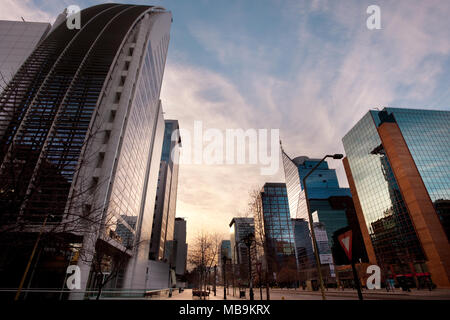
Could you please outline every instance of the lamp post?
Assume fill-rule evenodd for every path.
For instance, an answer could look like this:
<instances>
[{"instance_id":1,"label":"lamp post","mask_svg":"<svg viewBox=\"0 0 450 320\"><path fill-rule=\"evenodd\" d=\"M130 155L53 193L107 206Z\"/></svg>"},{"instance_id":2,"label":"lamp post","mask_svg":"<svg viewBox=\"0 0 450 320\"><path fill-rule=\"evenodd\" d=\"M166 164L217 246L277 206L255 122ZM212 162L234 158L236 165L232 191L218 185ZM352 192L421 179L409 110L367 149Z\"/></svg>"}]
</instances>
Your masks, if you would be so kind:
<instances>
[{"instance_id":1,"label":"lamp post","mask_svg":"<svg viewBox=\"0 0 450 320\"><path fill-rule=\"evenodd\" d=\"M227 300L226 283L226 263L227 259L226 255L223 255L222 259L223 261L223 274L224 290L224 300Z\"/></svg>"},{"instance_id":2,"label":"lamp post","mask_svg":"<svg viewBox=\"0 0 450 320\"><path fill-rule=\"evenodd\" d=\"M255 241L254 236L252 233L246 236L243 240L248 249L248 267L249 287L249 292L250 300L254 300L253 285L251 267L251 243Z\"/></svg>"},{"instance_id":3,"label":"lamp post","mask_svg":"<svg viewBox=\"0 0 450 320\"><path fill-rule=\"evenodd\" d=\"M217 272L217 265L214 265L214 296L216 296L216 288Z\"/></svg>"},{"instance_id":4,"label":"lamp post","mask_svg":"<svg viewBox=\"0 0 450 320\"><path fill-rule=\"evenodd\" d=\"M321 267L317 243L315 235L314 227L313 223L312 214L310 210L309 200L308 198L306 180L320 165L327 158L340 159L344 158L342 154L336 154L332 155L327 155L320 160L307 174L302 180L307 208L308 216L311 231L312 241L313 239L314 252L319 279L320 289L321 287L322 300L326 300L324 287L323 280L321 272Z\"/></svg>"},{"instance_id":5,"label":"lamp post","mask_svg":"<svg viewBox=\"0 0 450 320\"><path fill-rule=\"evenodd\" d=\"M38 235L31 253L26 267L17 291L14 300L15 301L19 300L20 295L26 278L33 259L36 251L38 247L40 240L47 222L48 218L51 217L53 218L53 215L49 214L47 214L45 218L41 227Z\"/></svg>"}]
</instances>

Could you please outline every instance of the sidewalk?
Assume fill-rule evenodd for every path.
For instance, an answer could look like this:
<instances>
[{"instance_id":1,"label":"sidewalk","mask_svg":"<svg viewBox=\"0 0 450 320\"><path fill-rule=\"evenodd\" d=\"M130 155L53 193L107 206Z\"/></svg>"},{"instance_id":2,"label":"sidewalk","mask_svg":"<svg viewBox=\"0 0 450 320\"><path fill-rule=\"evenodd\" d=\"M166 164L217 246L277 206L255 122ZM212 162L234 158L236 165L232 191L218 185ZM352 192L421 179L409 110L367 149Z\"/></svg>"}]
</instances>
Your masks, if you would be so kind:
<instances>
[{"instance_id":1,"label":"sidewalk","mask_svg":"<svg viewBox=\"0 0 450 320\"><path fill-rule=\"evenodd\" d=\"M417 289L411 289L411 292L403 291L402 289L396 288L396 289L388 291L384 289L376 289L372 290L364 289L362 291L363 295L392 295L415 296L423 296L434 297L432 296L440 297L444 296L450 297L450 289L440 289L438 288L431 291L424 289L419 290ZM321 291L312 291L300 289L288 289L274 288L270 291L277 292L284 292L304 294L312 294L321 295ZM327 290L325 290L325 294L338 295L342 294L347 295L357 294L356 290L347 288L343 290L339 289L330 288Z\"/></svg>"},{"instance_id":2,"label":"sidewalk","mask_svg":"<svg viewBox=\"0 0 450 320\"><path fill-rule=\"evenodd\" d=\"M178 291L172 295L172 297L162 297L158 300L196 300L200 301L202 300L198 297L194 297L192 294L192 289L185 289L182 293L178 293ZM214 300L224 300L224 292L223 287L218 287L216 291L216 296L214 296L214 292L212 290L210 293L208 297L206 297L205 301ZM232 288L230 288L228 293L228 290L227 293L227 300L246 300L244 299L240 299L237 297L238 293L237 291L235 296L233 296Z\"/></svg>"}]
</instances>

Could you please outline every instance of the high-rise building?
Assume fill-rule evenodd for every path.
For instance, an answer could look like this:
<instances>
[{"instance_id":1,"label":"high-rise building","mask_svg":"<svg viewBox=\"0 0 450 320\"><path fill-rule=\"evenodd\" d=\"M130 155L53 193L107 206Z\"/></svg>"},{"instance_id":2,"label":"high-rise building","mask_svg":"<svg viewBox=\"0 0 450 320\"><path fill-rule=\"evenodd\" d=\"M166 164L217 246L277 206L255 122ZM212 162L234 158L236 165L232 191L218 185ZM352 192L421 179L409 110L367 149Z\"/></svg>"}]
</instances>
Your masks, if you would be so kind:
<instances>
[{"instance_id":1,"label":"high-rise building","mask_svg":"<svg viewBox=\"0 0 450 320\"><path fill-rule=\"evenodd\" d=\"M313 221L319 230L316 239L324 232L322 238L327 240L327 244L321 243L320 247L317 239L321 264L325 265L322 275L330 275L327 279L330 283L335 281L334 264L331 249L335 245L333 238L335 232L350 225L354 235L355 243L361 241L362 237L359 225L356 220L356 216L349 188L340 188L335 169L330 169L327 162L323 161L306 180L309 205ZM310 279L317 277L316 264L312 243L308 246L307 241L312 241L310 234L309 218L303 183L303 179L322 159L312 159L306 156L302 156L292 159L282 150L283 162L290 210L294 213L294 232L296 241L297 255L301 279ZM361 257L364 261L368 259L364 254Z\"/></svg>"},{"instance_id":2,"label":"high-rise building","mask_svg":"<svg viewBox=\"0 0 450 320\"><path fill-rule=\"evenodd\" d=\"M371 110L344 136L343 142L346 153L344 164L345 168L370 261L379 264L385 277L396 278L398 282L407 281L412 285L422 285L431 276L432 281L440 287L450 287L450 245L444 228L448 227L448 208L445 204L450 198L450 111L419 110L391 108L380 110Z\"/></svg>"},{"instance_id":3,"label":"high-rise building","mask_svg":"<svg viewBox=\"0 0 450 320\"><path fill-rule=\"evenodd\" d=\"M0 93L3 89L33 51L38 43L43 40L50 30L51 26L49 23L17 21L10 21L0 20Z\"/></svg>"},{"instance_id":4,"label":"high-rise building","mask_svg":"<svg viewBox=\"0 0 450 320\"><path fill-rule=\"evenodd\" d=\"M169 253L165 253L167 242L173 240L176 209L177 190L178 184L179 159L181 143L181 139L179 133L179 126L177 120L165 120L165 126L164 139L161 158L158 180L155 209L152 228L152 236L149 259L154 260L165 260L164 258Z\"/></svg>"},{"instance_id":5,"label":"high-rise building","mask_svg":"<svg viewBox=\"0 0 450 320\"><path fill-rule=\"evenodd\" d=\"M298 266L299 270L305 270L311 268L315 265L314 258L314 254L312 241L310 233L309 223L305 219L299 218L292 218L294 238L298 262Z\"/></svg>"},{"instance_id":6,"label":"high-rise building","mask_svg":"<svg viewBox=\"0 0 450 320\"><path fill-rule=\"evenodd\" d=\"M181 276L185 274L186 270L187 260L187 253L188 245L186 242L186 220L182 218L175 218L174 239L177 247L176 252L176 265L175 270L177 275Z\"/></svg>"},{"instance_id":7,"label":"high-rise building","mask_svg":"<svg viewBox=\"0 0 450 320\"><path fill-rule=\"evenodd\" d=\"M262 211L255 214L255 227L257 239L263 239L264 254L268 269L269 274L279 273L284 268L288 268L297 271L297 264L295 242L287 195L286 184L282 183L265 183L261 191Z\"/></svg>"},{"instance_id":8,"label":"high-rise building","mask_svg":"<svg viewBox=\"0 0 450 320\"><path fill-rule=\"evenodd\" d=\"M230 229L230 236L231 250L232 264L241 279L246 279L248 275L249 261L249 251L244 240L251 235L255 236L255 224L253 218L236 217L232 219L229 225ZM252 248L250 254L253 255Z\"/></svg>"},{"instance_id":9,"label":"high-rise building","mask_svg":"<svg viewBox=\"0 0 450 320\"><path fill-rule=\"evenodd\" d=\"M232 256L231 241L229 240L222 240L220 246L219 250L218 263L218 271L222 278L223 277L224 263L227 261L231 261L232 260ZM222 258L225 257L225 260Z\"/></svg>"},{"instance_id":10,"label":"high-rise building","mask_svg":"<svg viewBox=\"0 0 450 320\"><path fill-rule=\"evenodd\" d=\"M0 220L5 232L1 233L1 270L9 276L1 276L1 286L17 287L23 274L39 232L43 234L37 248L25 287L62 288L68 264L76 264L80 267L81 289L72 291L71 298L83 298L85 289L98 287L99 275L116 274L105 287L145 290L150 238L164 130L164 122L159 98L170 34L171 13L159 7L119 4L102 4L81 10L81 29L68 29L66 23L60 23L36 48L24 62L1 95L0 104ZM10 239L15 240L15 247L7 246Z\"/></svg>"}]
</instances>

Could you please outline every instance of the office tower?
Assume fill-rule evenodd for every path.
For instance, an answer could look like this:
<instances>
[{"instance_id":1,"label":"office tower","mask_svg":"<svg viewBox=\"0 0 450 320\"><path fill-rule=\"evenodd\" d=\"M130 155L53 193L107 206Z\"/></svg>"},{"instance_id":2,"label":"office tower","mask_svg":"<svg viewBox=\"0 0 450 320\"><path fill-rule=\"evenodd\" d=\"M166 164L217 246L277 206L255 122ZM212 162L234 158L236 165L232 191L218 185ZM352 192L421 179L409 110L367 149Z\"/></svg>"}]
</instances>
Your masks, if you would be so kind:
<instances>
[{"instance_id":1,"label":"office tower","mask_svg":"<svg viewBox=\"0 0 450 320\"><path fill-rule=\"evenodd\" d=\"M249 261L249 251L247 246L244 241L250 235L255 235L255 228L254 219L252 218L234 217L229 225L230 229L230 236L232 264L234 267L236 272L241 279L247 279L248 275ZM254 252L252 248L250 251L251 256L250 257L252 260Z\"/></svg>"},{"instance_id":2,"label":"office tower","mask_svg":"<svg viewBox=\"0 0 450 320\"><path fill-rule=\"evenodd\" d=\"M176 266L175 270L177 276L181 276L185 275L186 270L187 258L187 253L188 245L186 242L186 220L182 218L175 218L174 239L177 247L176 252Z\"/></svg>"},{"instance_id":3,"label":"office tower","mask_svg":"<svg viewBox=\"0 0 450 320\"><path fill-rule=\"evenodd\" d=\"M218 263L218 271L222 278L223 276L223 270L225 261L232 260L232 256L231 241L229 240L222 240L220 246L219 250ZM225 257L225 260L222 258Z\"/></svg>"},{"instance_id":4,"label":"office tower","mask_svg":"<svg viewBox=\"0 0 450 320\"><path fill-rule=\"evenodd\" d=\"M322 264L326 266L321 274L331 276L326 280L333 283L336 279L333 271L334 265L331 253L331 248L335 247L333 236L335 232L350 225L354 238L354 242L359 244L362 240L361 232L356 218L356 214L351 197L350 188L340 188L335 169L330 169L324 160L306 180L309 205L314 224L326 233L322 236L328 240L328 245L322 244L323 251L319 249L319 258ZM311 241L309 219L303 183L303 178L319 163L320 159L312 159L306 156L302 156L292 159L282 150L283 162L290 210L295 213L294 220L296 227L295 239L301 243L295 246L301 250L296 252L300 268L300 275L302 279L311 279L317 277L313 246L305 245L306 241ZM362 249L361 259L367 262L367 256Z\"/></svg>"},{"instance_id":5,"label":"office tower","mask_svg":"<svg viewBox=\"0 0 450 320\"><path fill-rule=\"evenodd\" d=\"M385 277L396 278L398 282L406 281L413 285L423 285L430 275L432 281L440 287L450 287L450 248L444 227L448 218L448 212L443 204L450 200L450 111L444 111L385 108L381 110L371 110L343 137L343 142L346 153L345 168L370 261L379 264Z\"/></svg>"},{"instance_id":6,"label":"office tower","mask_svg":"<svg viewBox=\"0 0 450 320\"><path fill-rule=\"evenodd\" d=\"M291 219L293 226L294 241L295 245L297 254L298 266L299 270L305 270L311 268L315 265L312 241L310 233L309 224L305 219L299 218L293 218Z\"/></svg>"},{"instance_id":7,"label":"office tower","mask_svg":"<svg viewBox=\"0 0 450 320\"><path fill-rule=\"evenodd\" d=\"M161 158L158 180L155 209L152 228L152 236L149 259L154 260L164 260L167 242L173 240L174 227L176 210L176 203L177 195L179 159L181 143L181 139L179 133L179 126L177 120L165 120L165 126L164 139Z\"/></svg>"},{"instance_id":8,"label":"office tower","mask_svg":"<svg viewBox=\"0 0 450 320\"><path fill-rule=\"evenodd\" d=\"M10 21L0 20L0 92L3 90L16 72L21 67L23 63L33 51L38 43L47 35L51 27L49 23L14 21Z\"/></svg>"},{"instance_id":9,"label":"office tower","mask_svg":"<svg viewBox=\"0 0 450 320\"><path fill-rule=\"evenodd\" d=\"M262 205L262 210L255 215L255 228L257 232L257 239L263 239L264 243L264 252L269 274L279 273L283 268L297 271L297 263L293 227L290 214L287 195L286 184L282 183L265 183L260 193ZM292 282L296 281L293 277Z\"/></svg>"},{"instance_id":10,"label":"office tower","mask_svg":"<svg viewBox=\"0 0 450 320\"><path fill-rule=\"evenodd\" d=\"M1 276L2 286L17 287L23 274L39 232L43 233L24 286L61 289L64 283L67 265L75 263L80 267L81 289L72 291L70 298L83 298L86 288L97 288L102 274L117 274L104 288L110 287L145 290L151 229L164 128L161 103L159 97L169 40L171 13L159 7L119 4L102 4L81 10L81 28L69 30L65 23L61 23L37 46L12 79L0 98L0 190L1 225L12 227L1 238L2 271L9 276ZM7 239L16 240L14 249L8 246Z\"/></svg>"}]
</instances>

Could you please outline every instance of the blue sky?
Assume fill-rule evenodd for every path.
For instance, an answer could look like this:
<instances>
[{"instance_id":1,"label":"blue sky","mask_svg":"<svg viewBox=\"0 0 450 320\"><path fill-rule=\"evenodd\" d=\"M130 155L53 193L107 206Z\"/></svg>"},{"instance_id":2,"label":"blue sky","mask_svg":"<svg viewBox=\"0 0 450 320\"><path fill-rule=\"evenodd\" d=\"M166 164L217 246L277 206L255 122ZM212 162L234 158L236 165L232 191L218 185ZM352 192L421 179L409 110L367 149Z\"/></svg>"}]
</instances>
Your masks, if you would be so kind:
<instances>
[{"instance_id":1,"label":"blue sky","mask_svg":"<svg viewBox=\"0 0 450 320\"><path fill-rule=\"evenodd\" d=\"M161 97L167 118L179 119L181 127L191 128L194 120L202 120L205 127L221 128L279 128L284 148L292 156L305 155L320 157L326 153L343 152L341 138L370 108L386 106L419 108L450 109L450 0L399 0L395 1L363 0L226 0L162 0L158 1L124 1L129 3L158 4L172 11L174 19ZM245 211L249 190L268 182L283 181L283 170L272 177L260 176L258 167L248 165L232 166L204 166L186 165L180 167L179 200L176 215L188 218L188 231L190 238L203 228L227 234L228 224L232 217ZM21 16L30 21L53 21L57 14L70 4L76 4L83 8L96 4L101 1L17 0L0 0L2 7L0 19L20 20ZM381 30L366 29L367 7L373 3L381 7ZM330 162L331 166L336 168L342 185L348 185L340 162Z\"/></svg>"}]
</instances>

